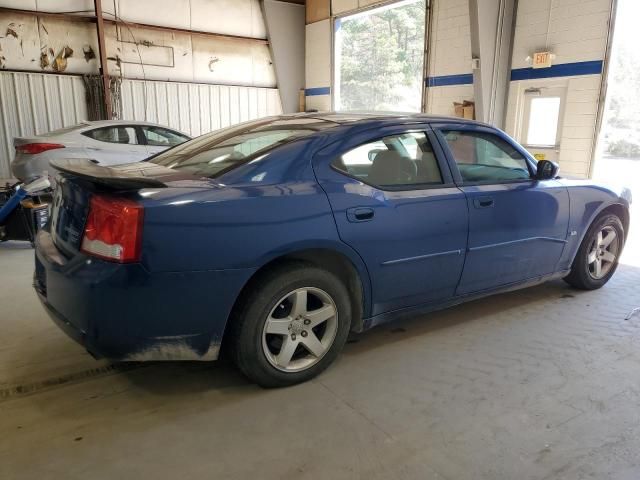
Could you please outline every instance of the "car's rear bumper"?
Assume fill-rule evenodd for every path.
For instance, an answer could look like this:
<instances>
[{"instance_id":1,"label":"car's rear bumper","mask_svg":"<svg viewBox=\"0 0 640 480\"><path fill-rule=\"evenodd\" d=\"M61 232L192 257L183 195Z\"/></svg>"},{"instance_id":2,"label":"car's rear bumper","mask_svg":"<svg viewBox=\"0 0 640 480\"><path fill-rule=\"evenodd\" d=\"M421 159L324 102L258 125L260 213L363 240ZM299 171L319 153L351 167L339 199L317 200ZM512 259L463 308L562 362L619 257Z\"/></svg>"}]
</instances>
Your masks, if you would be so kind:
<instances>
[{"instance_id":1,"label":"car's rear bumper","mask_svg":"<svg viewBox=\"0 0 640 480\"><path fill-rule=\"evenodd\" d=\"M36 265L34 277L34 287L42 303L52 320L70 337L82 345L96 358L106 358L116 361L179 360L213 360L217 358L227 319L240 290L253 272L249 270L190 272L149 272L140 264L121 265L80 255L68 260L55 246L48 231L42 230L36 240Z\"/></svg>"}]
</instances>

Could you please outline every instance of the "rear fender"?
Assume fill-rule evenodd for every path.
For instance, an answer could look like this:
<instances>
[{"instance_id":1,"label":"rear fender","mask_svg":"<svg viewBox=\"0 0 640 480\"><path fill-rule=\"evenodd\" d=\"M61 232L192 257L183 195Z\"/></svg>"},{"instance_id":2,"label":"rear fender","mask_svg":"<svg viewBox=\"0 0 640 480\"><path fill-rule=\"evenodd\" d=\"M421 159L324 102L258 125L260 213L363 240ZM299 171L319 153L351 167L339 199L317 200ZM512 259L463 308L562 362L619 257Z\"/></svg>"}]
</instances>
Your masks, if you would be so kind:
<instances>
[{"instance_id":1,"label":"rear fender","mask_svg":"<svg viewBox=\"0 0 640 480\"><path fill-rule=\"evenodd\" d=\"M340 254L348 260L355 269L361 283L363 300L362 305L363 310L362 313L363 318L368 318L371 313L371 285L370 276L366 265L357 252L343 242L339 241L324 240L314 241L303 240L289 245L284 249L273 250L262 256L259 261L260 269L279 258L290 256L310 250L326 250Z\"/></svg>"}]
</instances>

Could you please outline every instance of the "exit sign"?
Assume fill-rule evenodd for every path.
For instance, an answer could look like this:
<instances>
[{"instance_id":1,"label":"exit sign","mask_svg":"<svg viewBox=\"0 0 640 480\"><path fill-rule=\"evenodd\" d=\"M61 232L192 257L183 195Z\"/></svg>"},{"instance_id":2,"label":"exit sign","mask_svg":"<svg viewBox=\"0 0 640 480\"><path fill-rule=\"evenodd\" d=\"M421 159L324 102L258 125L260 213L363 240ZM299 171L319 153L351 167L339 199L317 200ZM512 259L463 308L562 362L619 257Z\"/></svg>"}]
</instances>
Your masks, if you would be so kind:
<instances>
[{"instance_id":1,"label":"exit sign","mask_svg":"<svg viewBox=\"0 0 640 480\"><path fill-rule=\"evenodd\" d=\"M552 61L552 53L548 51L544 52L537 52L533 54L533 58L532 67L535 68L546 68L551 67Z\"/></svg>"}]
</instances>

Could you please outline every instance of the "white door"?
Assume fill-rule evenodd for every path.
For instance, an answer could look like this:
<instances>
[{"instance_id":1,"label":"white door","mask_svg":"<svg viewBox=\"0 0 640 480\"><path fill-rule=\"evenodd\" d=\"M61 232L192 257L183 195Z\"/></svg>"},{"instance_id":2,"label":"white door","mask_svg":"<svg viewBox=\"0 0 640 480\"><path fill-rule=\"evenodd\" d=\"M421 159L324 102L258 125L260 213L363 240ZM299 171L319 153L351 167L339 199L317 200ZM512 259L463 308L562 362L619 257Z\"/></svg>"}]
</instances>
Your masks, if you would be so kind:
<instances>
[{"instance_id":1,"label":"white door","mask_svg":"<svg viewBox=\"0 0 640 480\"><path fill-rule=\"evenodd\" d=\"M538 160L550 160L558 163L561 135L561 121L565 103L566 89L561 87L542 87L540 88L528 88L524 93L525 97L523 113L522 132L520 143Z\"/></svg>"},{"instance_id":2,"label":"white door","mask_svg":"<svg viewBox=\"0 0 640 480\"><path fill-rule=\"evenodd\" d=\"M102 165L112 165L138 162L143 160L148 157L148 152L146 146L140 143L136 127L132 126L124 126L119 125L98 128L82 132L88 138L85 144L85 149L89 158Z\"/></svg>"}]
</instances>

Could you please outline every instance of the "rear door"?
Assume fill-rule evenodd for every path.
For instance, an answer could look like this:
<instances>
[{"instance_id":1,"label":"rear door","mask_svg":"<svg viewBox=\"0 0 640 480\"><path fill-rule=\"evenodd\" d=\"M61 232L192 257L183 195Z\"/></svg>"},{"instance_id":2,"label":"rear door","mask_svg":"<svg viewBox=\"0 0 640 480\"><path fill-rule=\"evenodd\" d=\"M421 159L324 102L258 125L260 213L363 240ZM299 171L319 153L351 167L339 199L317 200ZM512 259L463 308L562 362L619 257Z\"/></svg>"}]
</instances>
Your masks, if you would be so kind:
<instances>
[{"instance_id":1,"label":"rear door","mask_svg":"<svg viewBox=\"0 0 640 480\"><path fill-rule=\"evenodd\" d=\"M434 126L441 143L447 154L455 180L467 197L469 216L469 235L467 257L457 294L466 294L502 286L554 272L567 241L569 213L569 198L567 189L557 180L538 181L533 178L534 166L528 159L523 149L503 134L491 128L470 124L443 124Z\"/></svg>"},{"instance_id":2,"label":"rear door","mask_svg":"<svg viewBox=\"0 0 640 480\"><path fill-rule=\"evenodd\" d=\"M105 166L137 162L141 161L149 156L146 147L140 138L136 127L132 125L114 125L112 126L102 127L88 130L81 133L87 138L85 145L86 152L89 158L99 164Z\"/></svg>"},{"instance_id":3,"label":"rear door","mask_svg":"<svg viewBox=\"0 0 640 480\"><path fill-rule=\"evenodd\" d=\"M314 157L314 168L319 181L328 196L341 239L357 251L366 263L372 283L373 315L447 298L453 295L461 273L466 249L468 216L465 195L455 185L440 148L427 125L390 127L364 132L326 147Z\"/></svg>"}]
</instances>

